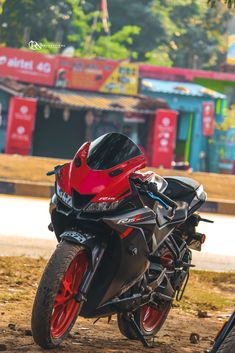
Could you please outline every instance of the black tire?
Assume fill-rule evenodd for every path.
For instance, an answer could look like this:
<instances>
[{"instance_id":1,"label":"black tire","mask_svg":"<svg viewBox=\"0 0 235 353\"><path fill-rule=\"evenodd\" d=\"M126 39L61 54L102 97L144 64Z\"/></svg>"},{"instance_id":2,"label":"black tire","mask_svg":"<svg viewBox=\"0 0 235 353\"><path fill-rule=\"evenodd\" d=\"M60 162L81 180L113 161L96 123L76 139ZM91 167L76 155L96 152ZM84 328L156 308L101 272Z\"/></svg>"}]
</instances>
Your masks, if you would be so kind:
<instances>
[{"instance_id":1,"label":"black tire","mask_svg":"<svg viewBox=\"0 0 235 353\"><path fill-rule=\"evenodd\" d=\"M170 302L166 302L163 304L165 308L165 312L161 320L157 326L155 326L155 328L150 331L146 331L143 324L141 316L141 312L143 308L138 309L134 314L134 318L141 331L144 336L151 337L156 335L157 333L161 328L166 320L168 315L171 308L171 302L169 301ZM133 340L137 340L138 339L135 332L132 327L130 323L124 314L118 314L118 320L117 318L119 330L122 334L123 335L129 339Z\"/></svg>"},{"instance_id":2,"label":"black tire","mask_svg":"<svg viewBox=\"0 0 235 353\"><path fill-rule=\"evenodd\" d=\"M72 328L78 316L78 310L66 332L60 338L53 338L51 332L51 318L55 302L56 296L61 286L62 280L72 261L80 251L85 250L82 246L64 241L57 245L56 249L52 255L45 269L38 287L33 306L31 324L33 337L36 344L46 349L57 347L67 336Z\"/></svg>"},{"instance_id":3,"label":"black tire","mask_svg":"<svg viewBox=\"0 0 235 353\"><path fill-rule=\"evenodd\" d=\"M131 326L129 321L125 318L125 315L121 313L122 314L118 314L117 319L118 327L122 335L131 340L136 340L137 338L136 334Z\"/></svg>"},{"instance_id":4,"label":"black tire","mask_svg":"<svg viewBox=\"0 0 235 353\"><path fill-rule=\"evenodd\" d=\"M231 353L235 351L235 326L234 326L229 333L225 338L221 345L218 349L216 353Z\"/></svg>"}]
</instances>

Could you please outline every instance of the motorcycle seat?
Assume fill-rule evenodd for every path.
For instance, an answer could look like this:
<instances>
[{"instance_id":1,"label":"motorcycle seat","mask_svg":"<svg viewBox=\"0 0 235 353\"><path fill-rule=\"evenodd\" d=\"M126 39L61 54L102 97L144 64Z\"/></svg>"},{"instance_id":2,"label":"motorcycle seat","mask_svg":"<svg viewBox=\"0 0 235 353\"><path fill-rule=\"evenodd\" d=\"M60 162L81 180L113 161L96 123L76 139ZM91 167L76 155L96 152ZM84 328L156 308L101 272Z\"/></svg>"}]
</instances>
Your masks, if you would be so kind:
<instances>
[{"instance_id":1,"label":"motorcycle seat","mask_svg":"<svg viewBox=\"0 0 235 353\"><path fill-rule=\"evenodd\" d=\"M172 176L170 177L166 177L163 179L170 180L171 180L179 182L182 186L183 187L185 186L187 188L189 187L196 191L199 188L200 184L199 182L191 178L178 176Z\"/></svg>"},{"instance_id":2,"label":"motorcycle seat","mask_svg":"<svg viewBox=\"0 0 235 353\"><path fill-rule=\"evenodd\" d=\"M176 176L173 176L169 177L165 177L166 182L167 181L168 185L165 191L164 192L165 195L176 201L182 201L186 202L190 204L194 198L196 193L196 190L200 187L200 183L192 179L187 177Z\"/></svg>"}]
</instances>

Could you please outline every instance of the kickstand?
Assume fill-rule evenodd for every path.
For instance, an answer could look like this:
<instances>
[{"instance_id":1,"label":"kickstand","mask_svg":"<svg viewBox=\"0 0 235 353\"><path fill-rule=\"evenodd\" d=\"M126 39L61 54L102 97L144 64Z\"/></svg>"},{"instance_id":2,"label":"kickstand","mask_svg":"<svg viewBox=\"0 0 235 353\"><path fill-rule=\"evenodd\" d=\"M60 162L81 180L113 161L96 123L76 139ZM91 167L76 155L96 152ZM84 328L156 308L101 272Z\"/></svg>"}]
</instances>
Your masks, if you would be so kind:
<instances>
[{"instance_id":1,"label":"kickstand","mask_svg":"<svg viewBox=\"0 0 235 353\"><path fill-rule=\"evenodd\" d=\"M147 348L153 348L153 345L148 342L145 338L136 322L134 319L133 315L132 314L129 318L131 324L133 329L134 330L136 334L138 339L142 342L143 346Z\"/></svg>"}]
</instances>

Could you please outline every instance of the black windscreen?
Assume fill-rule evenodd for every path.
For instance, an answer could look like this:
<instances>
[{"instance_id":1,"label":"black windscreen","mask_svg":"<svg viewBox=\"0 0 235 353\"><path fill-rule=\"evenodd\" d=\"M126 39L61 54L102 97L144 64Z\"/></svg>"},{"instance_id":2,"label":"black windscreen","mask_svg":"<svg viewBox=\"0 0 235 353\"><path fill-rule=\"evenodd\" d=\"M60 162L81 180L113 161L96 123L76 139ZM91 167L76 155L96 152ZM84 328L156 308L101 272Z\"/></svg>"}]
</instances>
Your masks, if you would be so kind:
<instances>
[{"instance_id":1,"label":"black windscreen","mask_svg":"<svg viewBox=\"0 0 235 353\"><path fill-rule=\"evenodd\" d=\"M139 155L142 153L136 144L126 136L118 133L109 133L98 138L91 143L88 152L87 163L90 168L94 170L103 170L111 168Z\"/></svg>"}]
</instances>

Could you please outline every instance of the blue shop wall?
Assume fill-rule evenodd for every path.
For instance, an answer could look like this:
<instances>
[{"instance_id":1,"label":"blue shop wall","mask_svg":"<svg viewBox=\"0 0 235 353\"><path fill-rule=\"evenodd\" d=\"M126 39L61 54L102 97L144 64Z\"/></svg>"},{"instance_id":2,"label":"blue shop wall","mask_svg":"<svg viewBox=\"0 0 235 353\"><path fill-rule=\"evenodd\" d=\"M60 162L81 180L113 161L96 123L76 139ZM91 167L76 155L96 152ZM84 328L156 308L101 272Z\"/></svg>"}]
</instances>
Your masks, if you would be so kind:
<instances>
[{"instance_id":1,"label":"blue shop wall","mask_svg":"<svg viewBox=\"0 0 235 353\"><path fill-rule=\"evenodd\" d=\"M172 93L160 92L153 92L150 90L145 90L142 86L141 94L147 95L156 98L156 97L165 99L169 105L171 109L175 110L179 112L178 118L177 135L176 139L178 142L186 139L189 132L189 128L190 116L192 116L192 130L191 132L188 161L191 168L195 171L203 171L214 172L218 170L217 165L218 163L212 160L216 156L211 157L210 141L211 139L202 135L202 103L205 102L213 101L215 106L215 119L217 123L221 123L223 120L223 113L225 101L222 95L217 98L210 96L197 96ZM177 142L175 152L178 149ZM184 82L180 84L184 87Z\"/></svg>"},{"instance_id":2,"label":"blue shop wall","mask_svg":"<svg viewBox=\"0 0 235 353\"><path fill-rule=\"evenodd\" d=\"M2 118L0 122L0 153L3 153L5 148L6 133L7 121L8 112L9 102L11 95L5 92L0 90L0 103L2 107Z\"/></svg>"}]
</instances>

